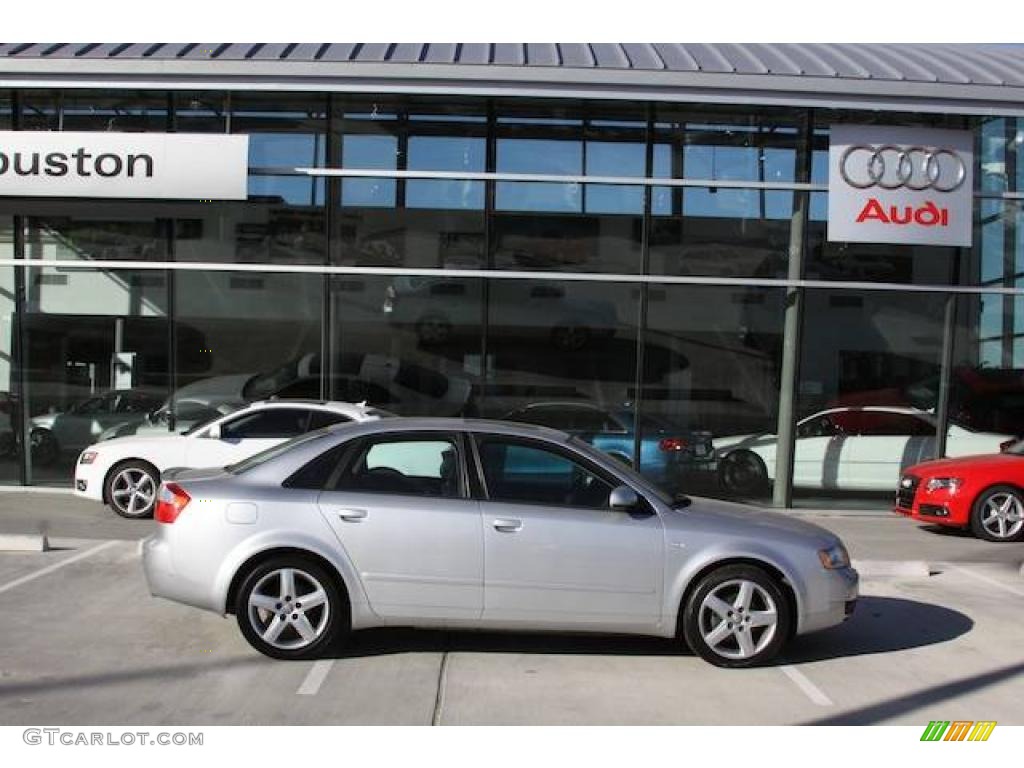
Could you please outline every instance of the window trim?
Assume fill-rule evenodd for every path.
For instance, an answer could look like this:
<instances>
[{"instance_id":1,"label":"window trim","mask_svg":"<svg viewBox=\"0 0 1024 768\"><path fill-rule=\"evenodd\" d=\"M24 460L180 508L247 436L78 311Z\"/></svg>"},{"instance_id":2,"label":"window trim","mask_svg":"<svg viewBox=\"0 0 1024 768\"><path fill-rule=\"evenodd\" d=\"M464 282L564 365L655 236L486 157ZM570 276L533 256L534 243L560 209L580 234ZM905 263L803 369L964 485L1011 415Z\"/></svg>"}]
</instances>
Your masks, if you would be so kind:
<instances>
[{"instance_id":1,"label":"window trim","mask_svg":"<svg viewBox=\"0 0 1024 768\"><path fill-rule=\"evenodd\" d=\"M470 441L473 448L477 478L482 494L478 501L526 506L584 510L594 512L618 512L610 507L593 507L543 503L525 501L492 499L487 484L479 443L488 439L496 439L539 450L544 450L561 456L565 459L581 466L613 489L622 485L630 485L595 463L585 456L560 443L552 442L537 438L491 432L472 432ZM638 491L638 495L643 501L645 508L650 505L644 494Z\"/></svg>"}]
</instances>

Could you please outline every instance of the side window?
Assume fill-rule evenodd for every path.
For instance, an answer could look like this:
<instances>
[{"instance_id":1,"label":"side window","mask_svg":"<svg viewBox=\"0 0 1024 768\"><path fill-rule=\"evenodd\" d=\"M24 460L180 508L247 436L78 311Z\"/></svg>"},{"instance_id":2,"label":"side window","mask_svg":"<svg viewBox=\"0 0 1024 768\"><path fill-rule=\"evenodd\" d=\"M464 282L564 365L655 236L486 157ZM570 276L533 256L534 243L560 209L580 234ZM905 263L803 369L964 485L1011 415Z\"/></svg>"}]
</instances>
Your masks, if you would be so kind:
<instances>
[{"instance_id":1,"label":"side window","mask_svg":"<svg viewBox=\"0 0 1024 768\"><path fill-rule=\"evenodd\" d=\"M336 424L349 422L352 421L348 417L338 413L328 411L312 410L308 429L311 431Z\"/></svg>"},{"instance_id":2,"label":"side window","mask_svg":"<svg viewBox=\"0 0 1024 768\"><path fill-rule=\"evenodd\" d=\"M311 413L306 409L288 408L269 408L267 409L242 415L224 424L221 429L222 439L288 438L304 433Z\"/></svg>"},{"instance_id":3,"label":"side window","mask_svg":"<svg viewBox=\"0 0 1024 768\"><path fill-rule=\"evenodd\" d=\"M479 439L479 448L489 499L493 501L589 508L607 510L612 485L563 453L532 443L495 437Z\"/></svg>"},{"instance_id":4,"label":"side window","mask_svg":"<svg viewBox=\"0 0 1024 768\"><path fill-rule=\"evenodd\" d=\"M813 418L801 424L798 428L798 437L804 438L823 437L829 437L838 434L837 428L830 414Z\"/></svg>"},{"instance_id":5,"label":"side window","mask_svg":"<svg viewBox=\"0 0 1024 768\"><path fill-rule=\"evenodd\" d=\"M321 490L326 488L331 477L342 460L346 452L351 446L347 443L344 443L326 451L305 465L284 481L283 486L289 488L316 490Z\"/></svg>"},{"instance_id":6,"label":"side window","mask_svg":"<svg viewBox=\"0 0 1024 768\"><path fill-rule=\"evenodd\" d=\"M465 496L462 485L458 450L452 439L442 436L399 438L389 436L385 439L367 440L354 457L350 465L340 476L334 489L352 491L449 498L461 498Z\"/></svg>"}]
</instances>

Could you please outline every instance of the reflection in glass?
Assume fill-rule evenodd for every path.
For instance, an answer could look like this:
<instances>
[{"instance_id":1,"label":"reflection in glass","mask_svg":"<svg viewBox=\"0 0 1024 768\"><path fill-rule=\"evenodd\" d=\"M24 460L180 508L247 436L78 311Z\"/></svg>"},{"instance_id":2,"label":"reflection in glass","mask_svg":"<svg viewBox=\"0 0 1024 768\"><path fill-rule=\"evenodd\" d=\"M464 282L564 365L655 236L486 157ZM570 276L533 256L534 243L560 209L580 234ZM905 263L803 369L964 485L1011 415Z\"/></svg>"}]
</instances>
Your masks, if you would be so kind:
<instances>
[{"instance_id":1,"label":"reflection in glass","mask_svg":"<svg viewBox=\"0 0 1024 768\"><path fill-rule=\"evenodd\" d=\"M392 277L336 276L331 280L332 324L330 339L331 357L326 379L332 398L362 400L400 415L472 415L476 412L481 372L482 280L403 276Z\"/></svg>"}]
</instances>

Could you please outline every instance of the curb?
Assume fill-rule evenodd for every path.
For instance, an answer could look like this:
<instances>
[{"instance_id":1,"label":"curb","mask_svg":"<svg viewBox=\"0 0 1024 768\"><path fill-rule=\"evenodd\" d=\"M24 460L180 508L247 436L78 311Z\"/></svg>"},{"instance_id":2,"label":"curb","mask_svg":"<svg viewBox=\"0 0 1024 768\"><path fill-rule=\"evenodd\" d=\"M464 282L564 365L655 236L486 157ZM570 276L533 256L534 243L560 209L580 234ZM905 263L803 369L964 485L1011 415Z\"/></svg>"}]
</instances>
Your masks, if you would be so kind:
<instances>
[{"instance_id":1,"label":"curb","mask_svg":"<svg viewBox=\"0 0 1024 768\"><path fill-rule=\"evenodd\" d=\"M44 552L50 549L49 541L45 534L22 535L10 534L0 534L0 551L31 552Z\"/></svg>"},{"instance_id":2,"label":"curb","mask_svg":"<svg viewBox=\"0 0 1024 768\"><path fill-rule=\"evenodd\" d=\"M927 562L919 560L896 561L892 560L861 560L853 559L852 564L861 577L872 578L929 578L931 570Z\"/></svg>"}]
</instances>

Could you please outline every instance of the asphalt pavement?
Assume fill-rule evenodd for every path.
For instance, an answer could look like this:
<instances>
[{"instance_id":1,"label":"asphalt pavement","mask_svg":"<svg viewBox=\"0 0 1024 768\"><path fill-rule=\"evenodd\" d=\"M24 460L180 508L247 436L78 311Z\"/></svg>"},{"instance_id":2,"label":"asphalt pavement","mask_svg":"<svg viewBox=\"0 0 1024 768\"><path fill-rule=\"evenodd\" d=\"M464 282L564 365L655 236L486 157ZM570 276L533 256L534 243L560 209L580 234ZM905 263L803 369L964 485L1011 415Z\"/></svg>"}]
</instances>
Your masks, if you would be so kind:
<instances>
[{"instance_id":1,"label":"asphalt pavement","mask_svg":"<svg viewBox=\"0 0 1024 768\"><path fill-rule=\"evenodd\" d=\"M861 601L852 619L842 626L793 641L777 664L754 670L723 670L708 665L672 640L624 637L428 631L393 629L358 632L326 659L314 662L272 662L249 649L233 620L150 597L142 575L135 542L155 523L121 520L102 508L64 495L9 492L0 496L0 533L30 532L43 523L55 548L47 552L0 552L0 717L3 724L444 724L924 724L933 719L997 720L1000 724L1024 724L1024 645L1019 617L1024 606L1023 545L994 545L949 533L938 533L880 510L874 515L800 514L840 533L864 571ZM917 560L928 565L918 572L890 575L876 565Z\"/></svg>"}]
</instances>

